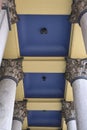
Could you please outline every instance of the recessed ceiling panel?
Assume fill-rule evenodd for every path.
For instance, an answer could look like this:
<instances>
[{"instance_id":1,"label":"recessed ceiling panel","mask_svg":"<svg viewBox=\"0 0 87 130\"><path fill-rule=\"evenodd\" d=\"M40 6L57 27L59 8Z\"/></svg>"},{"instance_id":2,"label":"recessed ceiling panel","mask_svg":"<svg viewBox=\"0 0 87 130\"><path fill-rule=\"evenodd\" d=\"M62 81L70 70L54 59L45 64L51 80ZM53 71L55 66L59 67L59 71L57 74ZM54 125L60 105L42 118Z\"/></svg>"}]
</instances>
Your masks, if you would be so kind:
<instances>
[{"instance_id":1,"label":"recessed ceiling panel","mask_svg":"<svg viewBox=\"0 0 87 130\"><path fill-rule=\"evenodd\" d=\"M71 25L69 21L69 16L67 15L19 15L19 19L20 19L17 25L19 41L20 52L21 56L66 56L68 55L68 51L70 38Z\"/></svg>"},{"instance_id":2,"label":"recessed ceiling panel","mask_svg":"<svg viewBox=\"0 0 87 130\"><path fill-rule=\"evenodd\" d=\"M28 126L40 126L55 127L60 127L61 125L61 112L59 111L28 111Z\"/></svg>"},{"instance_id":3,"label":"recessed ceiling panel","mask_svg":"<svg viewBox=\"0 0 87 130\"><path fill-rule=\"evenodd\" d=\"M24 88L25 98L63 98L64 96L65 83L64 74L58 73L59 74L55 73L25 73L24 76Z\"/></svg>"}]
</instances>

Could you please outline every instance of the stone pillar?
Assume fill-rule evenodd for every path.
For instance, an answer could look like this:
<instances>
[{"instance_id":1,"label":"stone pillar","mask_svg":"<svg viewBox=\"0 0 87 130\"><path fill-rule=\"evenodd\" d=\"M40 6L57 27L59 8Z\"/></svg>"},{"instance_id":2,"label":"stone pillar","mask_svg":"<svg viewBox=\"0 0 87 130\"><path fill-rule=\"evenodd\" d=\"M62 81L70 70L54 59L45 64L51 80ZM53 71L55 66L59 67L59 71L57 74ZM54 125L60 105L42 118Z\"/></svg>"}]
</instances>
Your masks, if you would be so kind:
<instances>
[{"instance_id":1,"label":"stone pillar","mask_svg":"<svg viewBox=\"0 0 87 130\"><path fill-rule=\"evenodd\" d=\"M19 101L17 102L16 100L14 110L13 122L12 126L12 130L22 130L22 126L24 119L25 118L27 114L26 105L26 101Z\"/></svg>"},{"instance_id":2,"label":"stone pillar","mask_svg":"<svg viewBox=\"0 0 87 130\"><path fill-rule=\"evenodd\" d=\"M67 58L66 61L66 79L71 83L73 91L74 104L76 113L77 129L80 130L87 130L87 113L86 115L87 111L87 59L73 59Z\"/></svg>"},{"instance_id":3,"label":"stone pillar","mask_svg":"<svg viewBox=\"0 0 87 130\"><path fill-rule=\"evenodd\" d=\"M6 44L7 39L9 30L9 27L7 15L7 11L5 10L1 10L0 13L0 67L1 65L2 60L4 52L4 51Z\"/></svg>"},{"instance_id":4,"label":"stone pillar","mask_svg":"<svg viewBox=\"0 0 87 130\"><path fill-rule=\"evenodd\" d=\"M76 123L76 119L74 107L74 103L73 102L63 101L62 105L62 109L63 115L65 119L67 126L67 130L77 130Z\"/></svg>"},{"instance_id":5,"label":"stone pillar","mask_svg":"<svg viewBox=\"0 0 87 130\"><path fill-rule=\"evenodd\" d=\"M18 16L16 10L15 0L0 0L0 67L1 65L2 60L4 52L4 50L6 45L8 34L10 28L11 30L11 24L13 24L17 22L18 20Z\"/></svg>"},{"instance_id":6,"label":"stone pillar","mask_svg":"<svg viewBox=\"0 0 87 130\"><path fill-rule=\"evenodd\" d=\"M15 95L16 91L16 87L19 81L23 78L22 65L22 59L16 59L12 60L3 60L1 65L0 72L0 130L11 130L12 125L13 113L14 107Z\"/></svg>"},{"instance_id":7,"label":"stone pillar","mask_svg":"<svg viewBox=\"0 0 87 130\"><path fill-rule=\"evenodd\" d=\"M81 27L82 32L85 45L86 51L87 53L87 0L74 0L73 4L72 5L72 9L70 21L73 23L79 23Z\"/></svg>"}]
</instances>

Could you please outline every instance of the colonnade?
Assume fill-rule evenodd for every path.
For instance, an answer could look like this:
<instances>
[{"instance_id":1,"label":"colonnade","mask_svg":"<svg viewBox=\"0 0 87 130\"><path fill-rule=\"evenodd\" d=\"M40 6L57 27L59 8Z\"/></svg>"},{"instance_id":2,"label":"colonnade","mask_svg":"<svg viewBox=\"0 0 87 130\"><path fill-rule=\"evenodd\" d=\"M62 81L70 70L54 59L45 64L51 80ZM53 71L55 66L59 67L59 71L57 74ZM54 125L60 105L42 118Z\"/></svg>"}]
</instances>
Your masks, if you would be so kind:
<instances>
[{"instance_id":1,"label":"colonnade","mask_svg":"<svg viewBox=\"0 0 87 130\"><path fill-rule=\"evenodd\" d=\"M73 95L74 101L74 107L76 118L76 124L77 130L87 130L87 113L86 115L87 107L87 58L83 59L74 59L69 57L67 58L66 59L66 69L65 76L66 80L67 80L71 83ZM70 20L70 22L74 24L77 23L78 23L81 28L84 42L85 48L87 53L87 0L73 0L72 6L72 10ZM73 126L71 125L70 124L69 130L71 130L71 126L73 130L76 128L73 129L74 124L75 124L75 120L73 125ZM70 123L68 124L67 122L67 128ZM69 110L69 105L67 109ZM79 47L79 43L75 43L78 44ZM64 112L64 109L63 110ZM65 110L66 112L66 109Z\"/></svg>"},{"instance_id":2,"label":"colonnade","mask_svg":"<svg viewBox=\"0 0 87 130\"><path fill-rule=\"evenodd\" d=\"M6 0L3 4L2 0L0 0L0 27L1 25L0 32L0 36L2 35L0 47L1 48L0 53L0 100L0 130L21 130L23 121L26 115L26 102L24 101L16 102L14 106L15 99L16 87L19 81L23 79L22 62L22 58L11 60L6 59L2 60L5 46L9 29L9 25L10 25L17 22L18 20L17 14L15 9L15 5L13 4L12 8L14 8L14 11L12 11L8 12L10 21L7 19L7 11L2 7L6 6L9 8L11 8L7 2ZM68 130L87 130L87 113L86 115L87 107L87 58L83 59L80 59L66 58L66 67L65 78L71 83L73 94L74 100L75 101L71 102L64 101L62 105L63 105L63 115L66 121L67 127ZM70 19L71 23L77 23L79 24L81 28L85 46L87 52L87 0L73 0L72 8L71 17ZM10 1L8 2L12 2L14 1ZM4 10L1 9L3 8ZM3 18L3 23L2 21ZM14 112L14 116L13 114Z\"/></svg>"}]
</instances>

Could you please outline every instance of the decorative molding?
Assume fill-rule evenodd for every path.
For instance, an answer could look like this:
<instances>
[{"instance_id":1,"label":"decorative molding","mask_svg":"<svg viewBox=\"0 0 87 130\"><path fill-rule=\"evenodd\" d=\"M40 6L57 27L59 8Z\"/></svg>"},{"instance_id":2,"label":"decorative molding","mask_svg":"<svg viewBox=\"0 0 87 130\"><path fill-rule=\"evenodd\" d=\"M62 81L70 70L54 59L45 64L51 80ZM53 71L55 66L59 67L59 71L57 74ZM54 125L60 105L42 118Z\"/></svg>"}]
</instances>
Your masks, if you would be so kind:
<instances>
[{"instance_id":1,"label":"decorative molding","mask_svg":"<svg viewBox=\"0 0 87 130\"><path fill-rule=\"evenodd\" d=\"M14 111L13 120L18 120L22 122L23 124L24 119L27 115L26 105L27 101L25 100L23 101L17 101L15 102Z\"/></svg>"},{"instance_id":2,"label":"decorative molding","mask_svg":"<svg viewBox=\"0 0 87 130\"><path fill-rule=\"evenodd\" d=\"M78 59L66 58L66 69L65 76L68 81L72 83L74 81L77 79L81 79L79 78L83 79L87 79L87 58L85 59Z\"/></svg>"},{"instance_id":3,"label":"decorative molding","mask_svg":"<svg viewBox=\"0 0 87 130\"><path fill-rule=\"evenodd\" d=\"M74 103L72 102L67 101L63 101L62 104L62 112L64 117L66 121L66 123L72 120L75 120L76 117L75 116Z\"/></svg>"},{"instance_id":4,"label":"decorative molding","mask_svg":"<svg viewBox=\"0 0 87 130\"><path fill-rule=\"evenodd\" d=\"M3 59L2 62L0 69L0 80L5 79L3 78L8 78L13 79L17 84L22 78L23 80L23 75L22 64L22 60L24 59L20 58L18 59Z\"/></svg>"},{"instance_id":5,"label":"decorative molding","mask_svg":"<svg viewBox=\"0 0 87 130\"><path fill-rule=\"evenodd\" d=\"M73 24L74 23L80 22L81 16L85 13L87 12L87 0L74 0L74 1L71 7L72 9L70 20Z\"/></svg>"},{"instance_id":6,"label":"decorative molding","mask_svg":"<svg viewBox=\"0 0 87 130\"><path fill-rule=\"evenodd\" d=\"M16 7L15 0L3 0L2 7L3 9L3 7L7 7L9 12L10 22L10 24L14 24L14 23L18 22L18 18L16 10Z\"/></svg>"}]
</instances>

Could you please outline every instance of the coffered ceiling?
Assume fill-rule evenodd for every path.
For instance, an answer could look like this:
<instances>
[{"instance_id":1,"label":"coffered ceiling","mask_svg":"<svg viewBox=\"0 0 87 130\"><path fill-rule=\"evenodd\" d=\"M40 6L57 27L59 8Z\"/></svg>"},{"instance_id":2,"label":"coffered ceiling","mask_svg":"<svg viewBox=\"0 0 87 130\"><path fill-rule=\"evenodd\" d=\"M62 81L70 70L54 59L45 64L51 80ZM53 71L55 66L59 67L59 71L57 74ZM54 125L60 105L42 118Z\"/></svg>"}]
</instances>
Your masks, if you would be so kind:
<instances>
[{"instance_id":1,"label":"coffered ceiling","mask_svg":"<svg viewBox=\"0 0 87 130\"><path fill-rule=\"evenodd\" d=\"M68 56L74 58L85 58L86 54L82 37L81 30L78 24L73 25L69 22L69 18L71 10L71 5L72 1L70 0L28 0L24 1L20 0L16 0L16 5L19 18L19 22L17 24L13 25L9 34L5 50L4 57L5 58L17 58L21 56L24 57L23 61L23 65L24 79L18 84L16 96L16 100L21 100L26 99L28 100L27 105L27 116L25 120L23 125L23 129L31 128L29 129L32 130L56 130L61 129L66 130L66 126L63 118L62 117L62 100L67 99L65 100L69 101L73 100L72 91L70 84L66 81L64 76L66 63L65 61L65 57ZM40 32L43 31L43 33Z\"/></svg>"}]
</instances>

